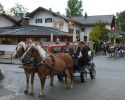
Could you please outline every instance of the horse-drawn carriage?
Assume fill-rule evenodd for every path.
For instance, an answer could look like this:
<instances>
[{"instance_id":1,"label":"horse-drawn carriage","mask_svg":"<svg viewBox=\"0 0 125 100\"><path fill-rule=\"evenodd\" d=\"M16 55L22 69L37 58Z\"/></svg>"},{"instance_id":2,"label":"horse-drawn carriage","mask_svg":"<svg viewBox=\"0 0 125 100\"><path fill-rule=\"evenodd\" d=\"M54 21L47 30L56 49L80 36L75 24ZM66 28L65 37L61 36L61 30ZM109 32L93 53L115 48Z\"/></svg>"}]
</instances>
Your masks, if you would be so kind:
<instances>
[{"instance_id":1,"label":"horse-drawn carriage","mask_svg":"<svg viewBox=\"0 0 125 100\"><path fill-rule=\"evenodd\" d=\"M90 51L89 54L89 59L90 59L86 65L84 66L79 66L78 58L77 57L73 57L74 63L73 68L74 66L73 76L75 77L79 77L81 81L82 82L86 82L87 78L87 74L90 74L91 79L94 79L96 75L96 72L95 67L96 67L94 62L93 61L93 55ZM59 74L57 76L60 82L61 81L63 80L63 75Z\"/></svg>"},{"instance_id":2,"label":"horse-drawn carriage","mask_svg":"<svg viewBox=\"0 0 125 100\"><path fill-rule=\"evenodd\" d=\"M33 95L33 89L34 77L35 73L37 73L39 77L41 85L41 87L40 96L44 95L44 87L47 75L48 76L50 76L50 85L53 85L53 77L54 75L58 75L58 79L61 80L60 76L63 75L64 78L65 76L65 83L64 81L65 87L69 87L72 88L73 86L73 74L78 73L76 72L80 73L80 77L82 82L85 82L87 78L87 74L91 74L90 75L91 78L95 78L96 73L95 68L95 64L93 62L93 56L88 64L89 65L83 66L83 68L73 70L73 65L78 64L73 62L76 61L77 63L77 59L73 58L73 60L70 54L66 53L56 54L58 55L52 56L48 55L46 51L39 45L34 43L32 43L29 45L25 44L24 42L20 42L17 47L16 50L15 57L20 57L22 64L23 62L23 67L25 72L26 78L26 90L24 92L25 94L29 94ZM29 78L31 74L31 90L29 93ZM68 85L68 81L67 79L71 80L70 81L70 85Z\"/></svg>"}]
</instances>

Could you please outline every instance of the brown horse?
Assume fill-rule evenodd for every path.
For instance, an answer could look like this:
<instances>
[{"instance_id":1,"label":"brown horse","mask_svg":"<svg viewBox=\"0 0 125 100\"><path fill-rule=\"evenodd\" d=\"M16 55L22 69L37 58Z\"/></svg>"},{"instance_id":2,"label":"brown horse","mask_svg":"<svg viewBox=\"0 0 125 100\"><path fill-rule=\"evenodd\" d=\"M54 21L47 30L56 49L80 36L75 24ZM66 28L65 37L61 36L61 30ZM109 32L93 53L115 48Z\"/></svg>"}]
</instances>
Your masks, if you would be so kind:
<instances>
[{"instance_id":1,"label":"brown horse","mask_svg":"<svg viewBox=\"0 0 125 100\"><path fill-rule=\"evenodd\" d=\"M37 70L29 67L31 67L31 65L30 64L26 64L28 65L24 67L25 74L26 78L26 88L24 92L27 96L28 92L30 95L33 95L33 86L35 73L37 73ZM16 51L14 55L15 58L19 58L22 57L22 56L25 52L28 47L28 46L25 42L21 42L17 45L16 50ZM29 93L29 84L30 74L31 76L31 90Z\"/></svg>"},{"instance_id":2,"label":"brown horse","mask_svg":"<svg viewBox=\"0 0 125 100\"><path fill-rule=\"evenodd\" d=\"M41 49L38 45L32 44L31 47L29 47L22 57L22 61L25 62L26 60L24 59L26 59L30 56L31 59L33 60L34 64L33 64L36 69L38 69L38 75L40 79L41 85L41 89L40 96L44 95L44 86L47 75L54 76L52 75L60 74L58 73L64 74L65 78L65 84L67 87L67 77L71 79L72 82L73 76L73 66L69 64L70 65L68 69L68 67L66 63L66 62L73 63L68 61L68 60L66 61L64 61L63 56L65 55L59 56L61 55L57 56L56 56L53 58L49 56L50 57L45 57L46 53L41 50ZM69 85L72 87L72 84ZM65 59L66 60L66 56Z\"/></svg>"},{"instance_id":3,"label":"brown horse","mask_svg":"<svg viewBox=\"0 0 125 100\"><path fill-rule=\"evenodd\" d=\"M66 68L67 68L70 75L71 81L72 86L71 84L72 87L73 83L73 61L72 56L68 53L59 53L54 56L52 57L56 58L58 57L59 58L63 60L64 60L65 64L66 64ZM49 76L52 78L50 78L51 80L50 84L53 85L53 75ZM52 59L53 59L54 58L52 58Z\"/></svg>"}]
</instances>

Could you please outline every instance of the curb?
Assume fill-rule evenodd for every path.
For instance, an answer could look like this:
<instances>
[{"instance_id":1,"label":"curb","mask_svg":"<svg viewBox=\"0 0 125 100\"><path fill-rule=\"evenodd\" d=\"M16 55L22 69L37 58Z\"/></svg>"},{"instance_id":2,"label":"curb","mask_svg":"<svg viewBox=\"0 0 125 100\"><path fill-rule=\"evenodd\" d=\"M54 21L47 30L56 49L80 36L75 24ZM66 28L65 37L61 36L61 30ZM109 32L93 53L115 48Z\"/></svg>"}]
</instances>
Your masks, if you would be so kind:
<instances>
[{"instance_id":1,"label":"curb","mask_svg":"<svg viewBox=\"0 0 125 100\"><path fill-rule=\"evenodd\" d=\"M20 64L7 62L0 62L0 64L9 64L18 65L22 65Z\"/></svg>"}]
</instances>

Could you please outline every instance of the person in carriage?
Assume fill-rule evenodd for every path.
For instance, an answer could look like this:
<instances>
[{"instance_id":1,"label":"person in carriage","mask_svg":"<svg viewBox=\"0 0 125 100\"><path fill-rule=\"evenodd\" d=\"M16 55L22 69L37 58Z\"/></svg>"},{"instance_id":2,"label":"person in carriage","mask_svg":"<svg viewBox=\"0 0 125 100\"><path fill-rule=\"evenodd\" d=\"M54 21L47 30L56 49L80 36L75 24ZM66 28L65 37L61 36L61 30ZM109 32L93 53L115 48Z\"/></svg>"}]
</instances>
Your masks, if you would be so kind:
<instances>
[{"instance_id":1,"label":"person in carriage","mask_svg":"<svg viewBox=\"0 0 125 100\"><path fill-rule=\"evenodd\" d=\"M74 48L70 46L70 43L68 41L63 48L62 46L61 52L62 50L62 53L69 53L73 58L74 52Z\"/></svg>"},{"instance_id":2,"label":"person in carriage","mask_svg":"<svg viewBox=\"0 0 125 100\"><path fill-rule=\"evenodd\" d=\"M89 65L90 63L90 59L91 61L90 57L91 53L92 53L90 47L86 45L84 41L81 41L79 44L79 46L76 51L76 55L78 59L78 64L77 68L74 69L79 69L84 68L85 65Z\"/></svg>"}]
</instances>

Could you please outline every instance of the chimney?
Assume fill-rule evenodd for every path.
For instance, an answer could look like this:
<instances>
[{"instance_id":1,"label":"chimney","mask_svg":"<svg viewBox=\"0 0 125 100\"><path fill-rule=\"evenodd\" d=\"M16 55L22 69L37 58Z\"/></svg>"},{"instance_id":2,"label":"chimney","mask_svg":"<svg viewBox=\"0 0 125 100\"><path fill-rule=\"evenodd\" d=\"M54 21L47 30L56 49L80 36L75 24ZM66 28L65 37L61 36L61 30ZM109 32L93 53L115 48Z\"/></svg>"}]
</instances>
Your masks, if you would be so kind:
<instances>
[{"instance_id":1,"label":"chimney","mask_svg":"<svg viewBox=\"0 0 125 100\"><path fill-rule=\"evenodd\" d=\"M60 12L57 12L57 14L60 14Z\"/></svg>"},{"instance_id":2,"label":"chimney","mask_svg":"<svg viewBox=\"0 0 125 100\"><path fill-rule=\"evenodd\" d=\"M53 9L49 8L50 11L53 11L51 10Z\"/></svg>"},{"instance_id":3,"label":"chimney","mask_svg":"<svg viewBox=\"0 0 125 100\"><path fill-rule=\"evenodd\" d=\"M21 24L22 26L26 26L29 25L29 17L24 17L23 19L22 17Z\"/></svg>"},{"instance_id":4,"label":"chimney","mask_svg":"<svg viewBox=\"0 0 125 100\"><path fill-rule=\"evenodd\" d=\"M85 18L89 17L88 16L86 12L85 13Z\"/></svg>"}]
</instances>

